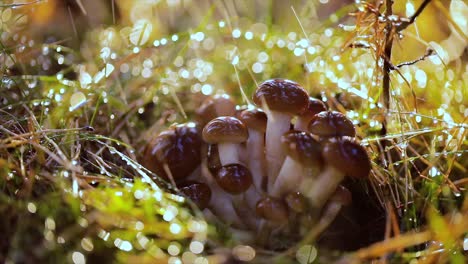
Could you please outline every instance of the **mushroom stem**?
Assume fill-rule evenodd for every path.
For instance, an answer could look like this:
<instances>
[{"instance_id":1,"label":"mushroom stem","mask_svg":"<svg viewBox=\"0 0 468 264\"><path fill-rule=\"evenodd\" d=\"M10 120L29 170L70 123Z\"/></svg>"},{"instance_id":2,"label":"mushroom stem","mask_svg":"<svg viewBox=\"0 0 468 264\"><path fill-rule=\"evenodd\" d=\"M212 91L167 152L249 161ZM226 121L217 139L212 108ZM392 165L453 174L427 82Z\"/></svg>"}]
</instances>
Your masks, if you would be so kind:
<instances>
[{"instance_id":1,"label":"mushroom stem","mask_svg":"<svg viewBox=\"0 0 468 264\"><path fill-rule=\"evenodd\" d=\"M303 240L302 243L311 243L315 241L318 237L333 221L339 213L343 205L339 203L330 203L325 206L323 213L319 220L310 230L306 236Z\"/></svg>"},{"instance_id":2,"label":"mushroom stem","mask_svg":"<svg viewBox=\"0 0 468 264\"><path fill-rule=\"evenodd\" d=\"M265 176L264 167L265 162L264 151L264 133L258 130L254 129L249 129L249 137L247 141L248 165L253 177L253 184L257 190L262 190L263 182Z\"/></svg>"},{"instance_id":3,"label":"mushroom stem","mask_svg":"<svg viewBox=\"0 0 468 264\"><path fill-rule=\"evenodd\" d=\"M289 131L291 118L289 114L279 112L270 110L271 111L266 111L267 117L266 140L265 144L266 156L268 175L268 183L269 189L271 189L276 179L285 158L285 155L280 144L281 136L288 131Z\"/></svg>"},{"instance_id":4,"label":"mushroom stem","mask_svg":"<svg viewBox=\"0 0 468 264\"><path fill-rule=\"evenodd\" d=\"M304 170L302 165L297 161L288 156L287 156L280 171L271 191L271 195L278 197L295 189L301 180L303 176Z\"/></svg>"},{"instance_id":5,"label":"mushroom stem","mask_svg":"<svg viewBox=\"0 0 468 264\"><path fill-rule=\"evenodd\" d=\"M325 203L333 194L340 183L344 178L345 174L332 166L327 165L325 169L313 182L313 186L305 186L301 187L302 191L306 197L308 197L313 207L317 208L321 208Z\"/></svg>"},{"instance_id":6,"label":"mushroom stem","mask_svg":"<svg viewBox=\"0 0 468 264\"><path fill-rule=\"evenodd\" d=\"M250 209L255 210L256 205L258 201L262 198L262 195L257 188L254 187L256 186L251 186L245 193L245 199L247 204Z\"/></svg>"},{"instance_id":7,"label":"mushroom stem","mask_svg":"<svg viewBox=\"0 0 468 264\"><path fill-rule=\"evenodd\" d=\"M241 228L245 226L244 223L239 216L232 202L231 197L227 196L221 188L215 184L216 185L210 186L212 189L212 197L210 203L210 209L214 211L215 215L219 217L226 223L230 223L237 227Z\"/></svg>"},{"instance_id":8,"label":"mushroom stem","mask_svg":"<svg viewBox=\"0 0 468 264\"><path fill-rule=\"evenodd\" d=\"M225 195L224 191L219 187L215 180L213 176L208 169L206 165L206 157L202 162L203 165L201 170L202 178L204 178L211 189L212 193L211 198L209 205L210 210L221 219L224 223L231 223L238 227L242 227L245 226L237 214L234 207L232 205L231 199Z\"/></svg>"},{"instance_id":9,"label":"mushroom stem","mask_svg":"<svg viewBox=\"0 0 468 264\"><path fill-rule=\"evenodd\" d=\"M352 196L349 190L343 186L338 186L338 187L332 196L326 204L323 209L319 219L317 223L315 223L311 230L309 234L303 241L303 243L309 243L313 240L329 226L335 219L343 207L350 204L352 200Z\"/></svg>"},{"instance_id":10,"label":"mushroom stem","mask_svg":"<svg viewBox=\"0 0 468 264\"><path fill-rule=\"evenodd\" d=\"M218 145L218 149L221 165L224 166L228 164L234 164L239 163L239 144L237 143L219 143Z\"/></svg>"},{"instance_id":11,"label":"mushroom stem","mask_svg":"<svg viewBox=\"0 0 468 264\"><path fill-rule=\"evenodd\" d=\"M232 205L237 214L244 224L250 229L255 229L257 225L257 222L254 214L252 214L251 208L245 205L247 204L246 197L245 198L246 193L242 193L244 194L233 195L229 195L231 196ZM249 190L254 188L250 187Z\"/></svg>"}]
</instances>

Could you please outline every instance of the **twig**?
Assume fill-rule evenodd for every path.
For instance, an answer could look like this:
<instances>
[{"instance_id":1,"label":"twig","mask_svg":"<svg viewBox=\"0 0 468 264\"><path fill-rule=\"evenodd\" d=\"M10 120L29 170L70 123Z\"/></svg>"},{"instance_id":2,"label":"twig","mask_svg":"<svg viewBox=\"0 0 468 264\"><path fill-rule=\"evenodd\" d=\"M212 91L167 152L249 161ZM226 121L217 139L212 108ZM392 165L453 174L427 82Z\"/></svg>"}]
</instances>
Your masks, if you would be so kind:
<instances>
[{"instance_id":1,"label":"twig","mask_svg":"<svg viewBox=\"0 0 468 264\"><path fill-rule=\"evenodd\" d=\"M408 66L416 64L416 63L424 60L428 57L436 53L435 52L433 49L429 48L424 55L419 58L415 60L401 63L397 65L393 65L392 68L392 70L395 70L400 68L404 66Z\"/></svg>"},{"instance_id":2,"label":"twig","mask_svg":"<svg viewBox=\"0 0 468 264\"><path fill-rule=\"evenodd\" d=\"M393 42L393 29L394 29L392 21L388 19L387 24L385 28L386 32L385 33L385 41L384 54L380 57L384 60L383 73L383 96L385 116L380 133L381 136L385 136L387 133L387 112L390 108L390 73L392 66L390 62L391 61L391 57ZM392 8L394 1L392 0L386 0L386 9L385 14L387 18L393 15L393 8ZM385 142L387 141L382 141L382 146L385 151Z\"/></svg>"},{"instance_id":3,"label":"twig","mask_svg":"<svg viewBox=\"0 0 468 264\"><path fill-rule=\"evenodd\" d=\"M437 233L427 227L427 230L419 232L415 231L408 232L383 241L377 242L365 248L360 249L348 256L344 257L345 263L363 263L363 260L376 258L395 251L427 242L431 240L438 241ZM450 223L450 230L455 238L468 231L468 213L463 213L455 215L449 214L444 217L445 223ZM455 216L457 220L454 222Z\"/></svg>"},{"instance_id":4,"label":"twig","mask_svg":"<svg viewBox=\"0 0 468 264\"><path fill-rule=\"evenodd\" d=\"M6 4L4 4L0 5L1 8L13 8L20 7L28 5L37 4L35 3L43 2L43 0L38 0L34 1L23 3Z\"/></svg>"},{"instance_id":5,"label":"twig","mask_svg":"<svg viewBox=\"0 0 468 264\"><path fill-rule=\"evenodd\" d=\"M405 29L409 26L414 23L416 19L422 12L432 0L425 0L419 7L414 14L410 17L408 21L406 21L402 22L399 26L396 27L396 31L399 32Z\"/></svg>"},{"instance_id":6,"label":"twig","mask_svg":"<svg viewBox=\"0 0 468 264\"><path fill-rule=\"evenodd\" d=\"M419 16L432 0L426 0L421 4L413 15L406 21L401 22L401 24L395 27L394 22L390 18L393 14L393 8L392 8L394 1L392 0L385 0L386 8L385 15L387 19L387 23L385 27L385 40L384 53L380 57L384 61L383 72L383 97L385 116L380 133L381 136L385 136L387 133L387 126L388 122L386 114L390 109L390 74L391 70L395 70L403 66L412 65L420 61L433 54L434 50L429 49L424 56L416 60L399 64L400 65L392 66L391 59L394 33L399 32L405 29L410 25L414 23L417 17ZM385 150L385 141L381 141L382 146Z\"/></svg>"}]
</instances>

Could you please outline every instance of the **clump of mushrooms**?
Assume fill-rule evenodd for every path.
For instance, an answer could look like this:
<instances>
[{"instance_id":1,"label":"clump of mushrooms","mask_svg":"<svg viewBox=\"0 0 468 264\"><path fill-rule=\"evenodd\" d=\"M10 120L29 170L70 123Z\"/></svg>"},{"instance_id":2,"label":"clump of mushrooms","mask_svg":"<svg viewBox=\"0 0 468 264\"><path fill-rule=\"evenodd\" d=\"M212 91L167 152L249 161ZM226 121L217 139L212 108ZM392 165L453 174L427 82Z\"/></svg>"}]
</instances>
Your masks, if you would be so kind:
<instances>
[{"instance_id":1,"label":"clump of mushrooms","mask_svg":"<svg viewBox=\"0 0 468 264\"><path fill-rule=\"evenodd\" d=\"M300 236L305 236L307 231L322 232L338 214L342 206L351 202L351 192L340 185L345 176L364 179L370 175L371 165L367 152L356 139L356 131L352 122L343 113L328 110L323 102L308 95L307 91L299 83L284 79L272 79L259 84L253 98L254 105L236 106L229 96L223 95L208 98L196 112L197 122L174 126L156 136L147 146L142 157L142 164L162 178L168 180L178 188L181 194L190 199L210 218L214 217L234 229L252 233L252 243L263 241L268 248L269 236L276 234L286 235L301 232ZM306 225L311 228L303 229L300 225Z\"/></svg>"}]
</instances>

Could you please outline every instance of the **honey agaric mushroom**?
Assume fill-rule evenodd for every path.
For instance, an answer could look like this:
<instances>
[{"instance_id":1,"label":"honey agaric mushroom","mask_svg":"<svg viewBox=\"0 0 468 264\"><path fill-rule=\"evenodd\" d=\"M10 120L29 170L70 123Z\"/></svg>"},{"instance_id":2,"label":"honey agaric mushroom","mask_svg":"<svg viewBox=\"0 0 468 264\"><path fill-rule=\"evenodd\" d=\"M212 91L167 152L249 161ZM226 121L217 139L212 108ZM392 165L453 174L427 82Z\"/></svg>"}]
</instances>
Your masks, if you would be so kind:
<instances>
[{"instance_id":1,"label":"honey agaric mushroom","mask_svg":"<svg viewBox=\"0 0 468 264\"><path fill-rule=\"evenodd\" d=\"M309 175L309 171L314 170L319 171L323 163L323 159L321 153L321 146L319 142L315 140L311 134L307 132L293 130L286 133L281 137L281 143L286 154L287 155L279 174L272 188L269 192L274 196L279 196L294 190L297 186L301 184L303 177L310 177L316 175Z\"/></svg>"},{"instance_id":2,"label":"honey agaric mushroom","mask_svg":"<svg viewBox=\"0 0 468 264\"><path fill-rule=\"evenodd\" d=\"M208 205L209 205L212 193L210 188L207 184L195 181L187 181L189 182L184 182L179 188L181 192L194 202L198 207L201 210L205 209Z\"/></svg>"},{"instance_id":3,"label":"honey agaric mushroom","mask_svg":"<svg viewBox=\"0 0 468 264\"><path fill-rule=\"evenodd\" d=\"M310 231L309 238L315 238L321 233L334 221L336 217L339 213L343 206L349 205L352 201L352 196L349 190L343 186L341 184L335 191L323 209L319 220Z\"/></svg>"},{"instance_id":4,"label":"honey agaric mushroom","mask_svg":"<svg viewBox=\"0 0 468 264\"><path fill-rule=\"evenodd\" d=\"M322 153L326 166L323 172L320 173L309 190L304 190L303 192L310 200L312 205L317 208L320 208L327 200L336 189L345 176L356 178L365 178L369 175L371 167L370 161L366 151L362 146L353 139L349 137L343 137L339 138L331 138L324 146Z\"/></svg>"},{"instance_id":5,"label":"honey agaric mushroom","mask_svg":"<svg viewBox=\"0 0 468 264\"><path fill-rule=\"evenodd\" d=\"M258 202L256 208L256 214L262 218L263 218L274 223L282 224L288 222L288 210L286 204L280 199L272 197L267 196Z\"/></svg>"},{"instance_id":6,"label":"honey agaric mushroom","mask_svg":"<svg viewBox=\"0 0 468 264\"><path fill-rule=\"evenodd\" d=\"M350 120L343 114L339 112L335 111L324 111L315 115L312 119L309 124L309 131L313 134L319 136L320 138L339 137L345 136L354 137L356 133L355 128L351 120Z\"/></svg>"},{"instance_id":7,"label":"honey agaric mushroom","mask_svg":"<svg viewBox=\"0 0 468 264\"><path fill-rule=\"evenodd\" d=\"M267 115L266 141L265 145L268 176L268 185L273 186L285 157L285 155L282 151L279 142L282 135L290 129L290 124L292 116L296 115L302 112L307 108L309 97L306 91L297 83L289 80L281 79L272 79L264 82L259 85L253 97L254 103L263 109Z\"/></svg>"},{"instance_id":8,"label":"honey agaric mushroom","mask_svg":"<svg viewBox=\"0 0 468 264\"><path fill-rule=\"evenodd\" d=\"M213 97L209 97L205 99L201 105L196 111L196 116L200 124L203 126L214 118L222 116L232 116L236 113L236 108L235 104L232 100L229 95L225 94L217 95Z\"/></svg>"},{"instance_id":9,"label":"honey agaric mushroom","mask_svg":"<svg viewBox=\"0 0 468 264\"><path fill-rule=\"evenodd\" d=\"M245 110L240 113L239 118L247 127L249 132L249 137L247 141L247 164L250 169L252 174L255 187L259 190L261 190L265 175L264 166L265 168L264 138L264 134L266 130L267 120L266 114L262 111L254 108L250 108Z\"/></svg>"},{"instance_id":10,"label":"honey agaric mushroom","mask_svg":"<svg viewBox=\"0 0 468 264\"><path fill-rule=\"evenodd\" d=\"M212 120L203 128L203 140L210 144L217 144L220 161L223 166L228 164L239 163L239 145L247 140L248 136L248 131L244 124L238 119L234 117L225 116L219 117Z\"/></svg>"},{"instance_id":11,"label":"honey agaric mushroom","mask_svg":"<svg viewBox=\"0 0 468 264\"><path fill-rule=\"evenodd\" d=\"M234 195L241 194L248 190L252 184L252 176L248 168L240 164L228 164L221 167L217 172L215 177L216 181L220 187L228 193Z\"/></svg>"},{"instance_id":12,"label":"honey agaric mushroom","mask_svg":"<svg viewBox=\"0 0 468 264\"><path fill-rule=\"evenodd\" d=\"M305 212L308 208L308 202L306 197L299 192L291 192L286 195L284 199L288 207L288 208L297 213L301 213Z\"/></svg>"},{"instance_id":13,"label":"honey agaric mushroom","mask_svg":"<svg viewBox=\"0 0 468 264\"><path fill-rule=\"evenodd\" d=\"M307 214L310 208L309 204L305 196L299 192L295 191L296 192L291 192L287 194L284 198L284 200L288 208L289 212L289 222L290 230L295 233L301 233L301 227L300 222L301 218L312 218L311 214ZM311 222L309 219L304 219L304 221Z\"/></svg>"},{"instance_id":14,"label":"honey agaric mushroom","mask_svg":"<svg viewBox=\"0 0 468 264\"><path fill-rule=\"evenodd\" d=\"M323 111L324 111L328 110L326 106L322 101L312 97L309 97L309 101L307 109L299 114L295 123L294 128L295 130L304 131L308 131L309 124L315 115Z\"/></svg>"},{"instance_id":15,"label":"honey agaric mushroom","mask_svg":"<svg viewBox=\"0 0 468 264\"><path fill-rule=\"evenodd\" d=\"M146 146L142 160L142 164L147 168L161 177L165 179L169 179L173 184L189 176L200 164L201 160L200 155L200 151L202 143L199 130L195 123L188 123L171 127L167 130L162 132L156 137Z\"/></svg>"},{"instance_id":16,"label":"honey agaric mushroom","mask_svg":"<svg viewBox=\"0 0 468 264\"><path fill-rule=\"evenodd\" d=\"M246 195L248 191L252 189L252 176L250 170L246 167L240 164L229 164L221 167L217 172L215 178L217 183L223 190L231 195L232 203L239 216L243 221L247 225L253 226L255 221L249 213L248 210L250 209L246 205L250 206L249 201L246 201Z\"/></svg>"},{"instance_id":17,"label":"honey agaric mushroom","mask_svg":"<svg viewBox=\"0 0 468 264\"><path fill-rule=\"evenodd\" d=\"M212 197L209 205L209 209L226 224L232 224L237 227L243 228L245 225L244 221L240 218L235 208L231 197L225 194L227 193L217 184L213 184L215 185L210 185L212 193Z\"/></svg>"}]
</instances>

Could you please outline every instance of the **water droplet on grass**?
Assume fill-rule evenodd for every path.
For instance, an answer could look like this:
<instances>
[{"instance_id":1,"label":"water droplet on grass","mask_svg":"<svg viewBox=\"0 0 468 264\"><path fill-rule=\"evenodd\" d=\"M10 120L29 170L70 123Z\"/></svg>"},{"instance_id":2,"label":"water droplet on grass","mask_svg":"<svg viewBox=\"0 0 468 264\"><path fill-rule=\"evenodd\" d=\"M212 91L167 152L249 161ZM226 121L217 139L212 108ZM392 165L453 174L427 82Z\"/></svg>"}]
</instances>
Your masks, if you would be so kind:
<instances>
[{"instance_id":1,"label":"water droplet on grass","mask_svg":"<svg viewBox=\"0 0 468 264\"><path fill-rule=\"evenodd\" d=\"M87 102L85 94L81 92L77 92L73 94L70 99L70 106L69 111L71 112L77 109L82 106Z\"/></svg>"}]
</instances>

